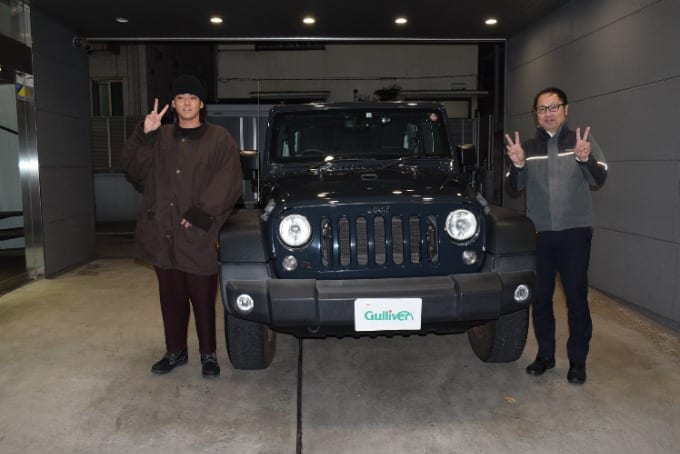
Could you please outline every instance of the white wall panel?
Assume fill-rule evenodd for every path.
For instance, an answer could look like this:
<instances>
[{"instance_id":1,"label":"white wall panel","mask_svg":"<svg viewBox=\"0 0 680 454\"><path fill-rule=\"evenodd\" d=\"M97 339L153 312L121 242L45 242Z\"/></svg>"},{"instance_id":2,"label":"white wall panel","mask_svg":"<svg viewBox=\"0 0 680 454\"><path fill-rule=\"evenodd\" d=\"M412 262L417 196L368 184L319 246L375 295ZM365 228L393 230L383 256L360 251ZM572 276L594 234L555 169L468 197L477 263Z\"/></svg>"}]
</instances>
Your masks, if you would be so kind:
<instances>
[{"instance_id":1,"label":"white wall panel","mask_svg":"<svg viewBox=\"0 0 680 454\"><path fill-rule=\"evenodd\" d=\"M38 110L44 110L87 120L90 112L89 92L88 88L89 82L86 65L80 67L67 64L57 59L53 59L51 55L36 54L39 58L34 58L34 70L36 78L40 77L40 83L36 83L36 105ZM88 62L83 59L83 63Z\"/></svg>"},{"instance_id":2,"label":"white wall panel","mask_svg":"<svg viewBox=\"0 0 680 454\"><path fill-rule=\"evenodd\" d=\"M598 141L605 151L608 161L677 161L680 157L680 136L670 124L677 115L680 108L680 77L631 89L611 94L570 103L571 125L590 125Z\"/></svg>"},{"instance_id":3,"label":"white wall panel","mask_svg":"<svg viewBox=\"0 0 680 454\"><path fill-rule=\"evenodd\" d=\"M93 233L95 228L94 218L89 216L71 218L45 224L44 231L44 249L46 260L46 273L48 277L68 270L78 265L95 259L95 237Z\"/></svg>"},{"instance_id":4,"label":"white wall panel","mask_svg":"<svg viewBox=\"0 0 680 454\"><path fill-rule=\"evenodd\" d=\"M557 86L565 90L570 97L571 95L569 91L572 80L570 71L565 71L565 66L568 66L570 50L566 47L561 47L537 60L532 60L518 67L512 71L508 87L508 111L510 115L529 112L532 107L533 98L538 91L548 86ZM532 122L531 127L536 123ZM509 46L513 46L512 41Z\"/></svg>"},{"instance_id":5,"label":"white wall panel","mask_svg":"<svg viewBox=\"0 0 680 454\"><path fill-rule=\"evenodd\" d=\"M571 6L568 4L537 23L525 32L513 37L508 48L508 65L510 71L514 71L518 67L541 57L557 49L570 43L572 34L571 25Z\"/></svg>"},{"instance_id":6,"label":"white wall panel","mask_svg":"<svg viewBox=\"0 0 680 454\"><path fill-rule=\"evenodd\" d=\"M595 229L589 272L589 279L592 286L603 290L610 294L632 303L668 319L677 321L677 272L679 248L677 244L657 240L626 233L603 229Z\"/></svg>"},{"instance_id":7,"label":"white wall panel","mask_svg":"<svg viewBox=\"0 0 680 454\"><path fill-rule=\"evenodd\" d=\"M678 189L680 182L680 163L652 162L611 162L607 183L600 190L593 193L593 198L597 225L605 228L662 241L678 243L680 239L677 234L680 229L679 209L680 203L680 193Z\"/></svg>"},{"instance_id":8,"label":"white wall panel","mask_svg":"<svg viewBox=\"0 0 680 454\"><path fill-rule=\"evenodd\" d=\"M605 93L610 93L671 78L680 74L680 60L677 47L678 37L678 26L677 22L680 17L680 0L667 0L655 3L606 27L574 41L570 47L569 61L571 66L568 71L572 79L571 96L580 99Z\"/></svg>"},{"instance_id":9,"label":"white wall panel","mask_svg":"<svg viewBox=\"0 0 680 454\"><path fill-rule=\"evenodd\" d=\"M50 168L41 168L41 198L43 209L43 219L45 223L60 221L73 217L94 216L93 181L91 169L75 167L71 168L66 167Z\"/></svg>"},{"instance_id":10,"label":"white wall panel","mask_svg":"<svg viewBox=\"0 0 680 454\"><path fill-rule=\"evenodd\" d=\"M635 13L639 10L659 1L657 0L631 0L603 1L581 0L572 0L570 8L573 15L573 38L576 39L582 36L590 33L600 28L606 27L617 21L621 20L627 16Z\"/></svg>"},{"instance_id":11,"label":"white wall panel","mask_svg":"<svg viewBox=\"0 0 680 454\"><path fill-rule=\"evenodd\" d=\"M90 132L89 123L80 118L70 117L42 109L38 114L38 122L40 126L38 133L38 139L40 143L45 144L44 148L50 151L41 154L40 162L41 166L54 167L69 166L86 167L91 170L90 139Z\"/></svg>"},{"instance_id":12,"label":"white wall panel","mask_svg":"<svg viewBox=\"0 0 680 454\"><path fill-rule=\"evenodd\" d=\"M45 276L50 276L88 261L94 257L95 228L94 223L94 196L89 148L89 90L87 54L85 50L74 48L72 44L73 33L36 11L32 11L33 53L33 65L35 76L37 146L40 169L40 200L42 211L45 269Z\"/></svg>"}]
</instances>

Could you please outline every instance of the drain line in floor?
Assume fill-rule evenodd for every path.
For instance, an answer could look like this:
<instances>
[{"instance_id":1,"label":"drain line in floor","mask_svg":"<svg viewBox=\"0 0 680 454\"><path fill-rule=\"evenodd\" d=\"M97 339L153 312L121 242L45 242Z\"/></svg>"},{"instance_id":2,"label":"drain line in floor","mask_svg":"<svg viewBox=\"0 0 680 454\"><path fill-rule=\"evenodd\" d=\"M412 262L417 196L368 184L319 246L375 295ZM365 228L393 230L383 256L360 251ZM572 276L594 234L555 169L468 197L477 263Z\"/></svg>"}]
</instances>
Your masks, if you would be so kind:
<instances>
[{"instance_id":1,"label":"drain line in floor","mask_svg":"<svg viewBox=\"0 0 680 454\"><path fill-rule=\"evenodd\" d=\"M297 393L297 425L296 448L296 454L302 454L302 387L303 371L302 367L303 357L303 342L302 338L298 338L298 348Z\"/></svg>"}]
</instances>

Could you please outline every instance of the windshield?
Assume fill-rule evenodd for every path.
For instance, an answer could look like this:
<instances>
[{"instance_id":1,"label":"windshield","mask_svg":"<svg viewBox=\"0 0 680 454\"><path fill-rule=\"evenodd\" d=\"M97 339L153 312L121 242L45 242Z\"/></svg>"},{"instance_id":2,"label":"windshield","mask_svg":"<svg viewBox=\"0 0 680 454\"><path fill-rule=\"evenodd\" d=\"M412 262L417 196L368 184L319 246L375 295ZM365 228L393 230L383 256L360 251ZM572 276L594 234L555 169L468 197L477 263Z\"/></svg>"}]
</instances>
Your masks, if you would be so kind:
<instances>
[{"instance_id":1,"label":"windshield","mask_svg":"<svg viewBox=\"0 0 680 454\"><path fill-rule=\"evenodd\" d=\"M274 126L270 159L277 163L298 162L316 162L334 159L393 159L403 157L450 157L450 151L445 130L446 126L439 111L420 109L346 109L340 110L294 112L279 115Z\"/></svg>"}]
</instances>

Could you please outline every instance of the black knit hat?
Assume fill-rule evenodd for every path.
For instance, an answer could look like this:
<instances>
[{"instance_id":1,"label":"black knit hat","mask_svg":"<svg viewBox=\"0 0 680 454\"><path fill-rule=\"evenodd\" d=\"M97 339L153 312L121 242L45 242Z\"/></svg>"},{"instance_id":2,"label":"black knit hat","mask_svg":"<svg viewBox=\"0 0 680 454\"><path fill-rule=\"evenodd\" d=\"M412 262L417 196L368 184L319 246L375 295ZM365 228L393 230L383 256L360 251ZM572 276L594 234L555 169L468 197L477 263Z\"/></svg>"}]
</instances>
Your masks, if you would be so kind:
<instances>
[{"instance_id":1,"label":"black knit hat","mask_svg":"<svg viewBox=\"0 0 680 454\"><path fill-rule=\"evenodd\" d=\"M177 77L172 83L171 96L173 98L179 94L192 94L198 96L205 103L207 96L205 88L198 78L192 75L184 74Z\"/></svg>"}]
</instances>

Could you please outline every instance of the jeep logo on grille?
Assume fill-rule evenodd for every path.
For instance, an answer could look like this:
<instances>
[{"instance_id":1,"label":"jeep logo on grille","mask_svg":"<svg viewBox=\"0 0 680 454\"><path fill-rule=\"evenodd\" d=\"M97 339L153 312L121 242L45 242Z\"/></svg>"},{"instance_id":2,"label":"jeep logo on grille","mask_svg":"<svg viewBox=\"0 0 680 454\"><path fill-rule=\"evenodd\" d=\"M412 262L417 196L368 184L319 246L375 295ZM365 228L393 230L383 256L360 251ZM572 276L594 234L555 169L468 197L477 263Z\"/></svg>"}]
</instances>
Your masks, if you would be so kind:
<instances>
[{"instance_id":1,"label":"jeep logo on grille","mask_svg":"<svg viewBox=\"0 0 680 454\"><path fill-rule=\"evenodd\" d=\"M371 206L368 210L368 214L379 215L385 215L389 213L390 211L390 206L386 205L373 205L375 206Z\"/></svg>"}]
</instances>

